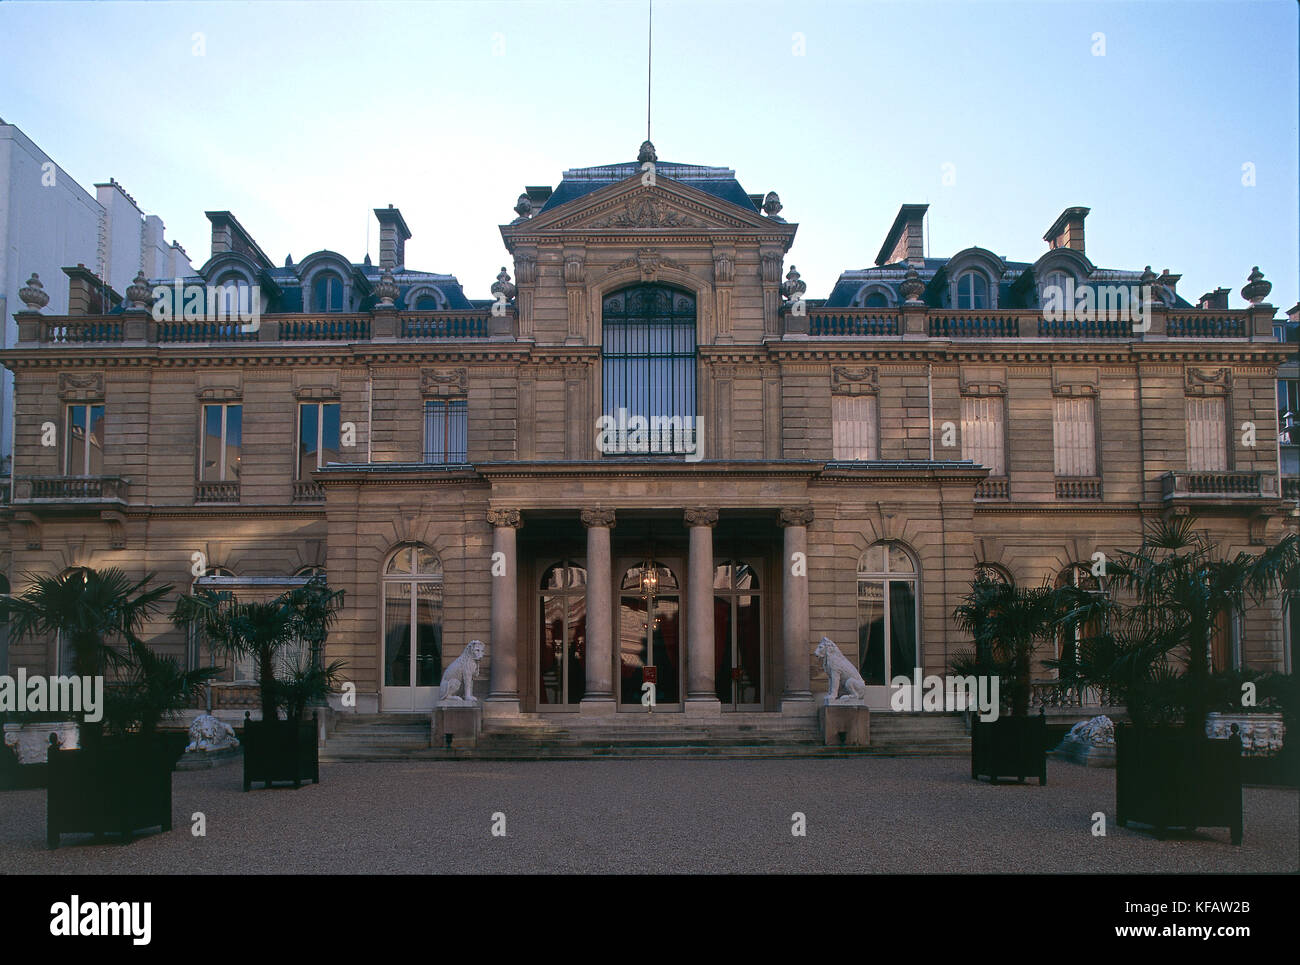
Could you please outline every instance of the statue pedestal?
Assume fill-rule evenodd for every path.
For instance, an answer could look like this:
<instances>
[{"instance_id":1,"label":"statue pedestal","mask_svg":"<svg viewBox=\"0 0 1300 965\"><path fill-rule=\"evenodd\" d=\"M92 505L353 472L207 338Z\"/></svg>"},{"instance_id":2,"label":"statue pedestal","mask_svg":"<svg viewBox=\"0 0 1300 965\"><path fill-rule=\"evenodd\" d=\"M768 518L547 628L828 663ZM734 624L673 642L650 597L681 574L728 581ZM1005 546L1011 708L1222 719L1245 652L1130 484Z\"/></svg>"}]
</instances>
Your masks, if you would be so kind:
<instances>
[{"instance_id":1,"label":"statue pedestal","mask_svg":"<svg viewBox=\"0 0 1300 965\"><path fill-rule=\"evenodd\" d=\"M870 710L864 704L822 704L818 709L818 722L826 746L870 746Z\"/></svg>"},{"instance_id":2,"label":"statue pedestal","mask_svg":"<svg viewBox=\"0 0 1300 965\"><path fill-rule=\"evenodd\" d=\"M481 731L482 705L477 703L469 705L456 705L440 706L434 709L432 717L431 744L432 748L475 748ZM446 742L449 734L451 739L450 745Z\"/></svg>"}]
</instances>

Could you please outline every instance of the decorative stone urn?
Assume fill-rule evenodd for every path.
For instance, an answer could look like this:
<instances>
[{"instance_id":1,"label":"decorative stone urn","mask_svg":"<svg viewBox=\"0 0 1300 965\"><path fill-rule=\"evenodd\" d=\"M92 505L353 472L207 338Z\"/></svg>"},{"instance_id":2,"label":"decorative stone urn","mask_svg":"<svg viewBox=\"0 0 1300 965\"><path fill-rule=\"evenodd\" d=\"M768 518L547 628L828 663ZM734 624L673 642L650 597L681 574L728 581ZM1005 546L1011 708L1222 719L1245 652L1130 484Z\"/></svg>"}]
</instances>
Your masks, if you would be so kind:
<instances>
[{"instance_id":1,"label":"decorative stone urn","mask_svg":"<svg viewBox=\"0 0 1300 965\"><path fill-rule=\"evenodd\" d=\"M40 312L49 302L49 295L45 291L37 273L33 272L25 286L19 289L18 295L26 307L27 311L34 312Z\"/></svg>"},{"instance_id":2,"label":"decorative stone urn","mask_svg":"<svg viewBox=\"0 0 1300 965\"><path fill-rule=\"evenodd\" d=\"M922 295L925 289L925 285L914 267L909 269L900 285L900 290L907 304L920 304Z\"/></svg>"},{"instance_id":3,"label":"decorative stone urn","mask_svg":"<svg viewBox=\"0 0 1300 965\"><path fill-rule=\"evenodd\" d=\"M490 290L493 295L502 295L506 301L512 301L515 297L517 290L516 286L511 282L510 277L505 267L503 266Z\"/></svg>"},{"instance_id":4,"label":"decorative stone urn","mask_svg":"<svg viewBox=\"0 0 1300 965\"><path fill-rule=\"evenodd\" d=\"M781 223L786 221L779 216L783 206L776 192L772 191L767 193L764 199L763 210L765 214L770 220Z\"/></svg>"},{"instance_id":5,"label":"decorative stone urn","mask_svg":"<svg viewBox=\"0 0 1300 965\"><path fill-rule=\"evenodd\" d=\"M153 303L152 289L142 270L137 272L132 284L127 287L125 292L130 310L148 310Z\"/></svg>"},{"instance_id":6,"label":"decorative stone urn","mask_svg":"<svg viewBox=\"0 0 1300 965\"><path fill-rule=\"evenodd\" d=\"M379 307L390 308L394 306L395 300L399 293L399 289L395 282L394 276L390 266L384 266L381 272L380 281L373 289L374 293L379 299Z\"/></svg>"},{"instance_id":7,"label":"decorative stone urn","mask_svg":"<svg viewBox=\"0 0 1300 965\"><path fill-rule=\"evenodd\" d=\"M518 217L511 224L520 224L530 219L535 212L534 206L532 201L526 193L521 193L513 210L514 210Z\"/></svg>"},{"instance_id":8,"label":"decorative stone urn","mask_svg":"<svg viewBox=\"0 0 1300 965\"><path fill-rule=\"evenodd\" d=\"M1248 278L1248 282L1241 290L1241 294L1252 306L1260 304L1263 300L1271 292L1272 286L1270 282L1266 281L1258 266L1254 266Z\"/></svg>"}]
</instances>

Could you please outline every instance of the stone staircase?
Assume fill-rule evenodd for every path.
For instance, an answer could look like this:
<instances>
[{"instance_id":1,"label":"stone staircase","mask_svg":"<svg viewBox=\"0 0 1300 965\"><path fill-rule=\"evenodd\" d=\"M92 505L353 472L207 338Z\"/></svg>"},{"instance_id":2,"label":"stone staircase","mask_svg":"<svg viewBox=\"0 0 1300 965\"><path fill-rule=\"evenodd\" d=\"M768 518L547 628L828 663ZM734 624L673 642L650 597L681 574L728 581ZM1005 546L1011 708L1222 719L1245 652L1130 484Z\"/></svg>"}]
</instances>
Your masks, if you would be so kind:
<instances>
[{"instance_id":1,"label":"stone staircase","mask_svg":"<svg viewBox=\"0 0 1300 965\"><path fill-rule=\"evenodd\" d=\"M708 718L686 717L680 714L621 714L589 718L574 714L525 714L515 718L485 718L477 747L431 745L430 723L427 715L343 715L321 751L321 761L354 761L444 759L496 759L509 760L697 757L730 758L884 756L968 756L970 743L961 714L897 713L882 711L871 715L871 747L824 746L814 717L784 717L778 714L738 713Z\"/></svg>"}]
</instances>

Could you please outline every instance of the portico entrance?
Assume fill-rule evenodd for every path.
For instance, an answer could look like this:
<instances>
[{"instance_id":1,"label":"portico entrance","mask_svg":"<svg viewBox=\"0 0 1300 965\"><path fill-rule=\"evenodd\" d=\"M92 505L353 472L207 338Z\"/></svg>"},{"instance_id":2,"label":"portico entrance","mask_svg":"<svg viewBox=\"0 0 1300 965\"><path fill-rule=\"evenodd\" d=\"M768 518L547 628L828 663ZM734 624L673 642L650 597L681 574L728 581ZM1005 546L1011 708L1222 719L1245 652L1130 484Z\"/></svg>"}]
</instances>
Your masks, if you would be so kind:
<instances>
[{"instance_id":1,"label":"portico entrance","mask_svg":"<svg viewBox=\"0 0 1300 965\"><path fill-rule=\"evenodd\" d=\"M682 628L682 605L679 582L675 571L681 568L680 561L645 560L636 561L622 560L623 576L620 583L618 616L615 622L618 697L620 710L649 710L643 702L644 682L654 682L654 709L659 712L680 710L683 665Z\"/></svg>"}]
</instances>

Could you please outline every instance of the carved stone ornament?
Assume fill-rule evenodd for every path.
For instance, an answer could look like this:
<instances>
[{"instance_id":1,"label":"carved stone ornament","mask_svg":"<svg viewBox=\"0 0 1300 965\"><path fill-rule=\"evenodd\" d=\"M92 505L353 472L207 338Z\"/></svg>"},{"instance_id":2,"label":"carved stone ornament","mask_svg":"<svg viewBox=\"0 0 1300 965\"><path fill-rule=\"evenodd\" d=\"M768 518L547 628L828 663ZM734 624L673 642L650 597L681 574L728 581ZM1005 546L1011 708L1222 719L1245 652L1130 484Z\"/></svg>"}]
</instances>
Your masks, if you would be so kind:
<instances>
[{"instance_id":1,"label":"carved stone ornament","mask_svg":"<svg viewBox=\"0 0 1300 965\"><path fill-rule=\"evenodd\" d=\"M510 280L510 276L505 267L503 265L495 283L491 286L490 290L493 295L502 295L508 301L512 301L517 293L517 288Z\"/></svg>"},{"instance_id":2,"label":"carved stone ornament","mask_svg":"<svg viewBox=\"0 0 1300 965\"><path fill-rule=\"evenodd\" d=\"M583 525L587 527L601 527L612 528L615 524L615 511L607 509L590 509L581 511L580 518Z\"/></svg>"},{"instance_id":3,"label":"carved stone ornament","mask_svg":"<svg viewBox=\"0 0 1300 965\"><path fill-rule=\"evenodd\" d=\"M706 508L692 508L684 511L684 519L686 527L695 527L702 526L713 527L718 523L718 510Z\"/></svg>"},{"instance_id":4,"label":"carved stone ornament","mask_svg":"<svg viewBox=\"0 0 1300 965\"><path fill-rule=\"evenodd\" d=\"M638 164L643 164L649 162L657 162L657 156L655 148L650 140L646 140L642 144L639 150L637 161Z\"/></svg>"},{"instance_id":5,"label":"carved stone ornament","mask_svg":"<svg viewBox=\"0 0 1300 965\"><path fill-rule=\"evenodd\" d=\"M461 398L467 395L468 387L468 372L466 368L446 369L423 368L421 372L421 391L423 396L437 398Z\"/></svg>"},{"instance_id":6,"label":"carved stone ornament","mask_svg":"<svg viewBox=\"0 0 1300 965\"><path fill-rule=\"evenodd\" d=\"M825 704L846 705L865 705L866 697L866 685L859 671L842 653L838 647L829 637L823 636L814 652L829 680L828 691L825 700Z\"/></svg>"},{"instance_id":7,"label":"carved stone ornament","mask_svg":"<svg viewBox=\"0 0 1300 965\"><path fill-rule=\"evenodd\" d=\"M778 216L783 207L776 192L772 191L767 193L764 200L763 209L764 213L770 220L780 223L785 223L785 219Z\"/></svg>"},{"instance_id":8,"label":"carved stone ornament","mask_svg":"<svg viewBox=\"0 0 1300 965\"><path fill-rule=\"evenodd\" d=\"M1260 304L1263 300L1271 292L1272 286L1270 282L1266 281L1258 266L1254 266L1248 278L1248 282L1241 290L1241 294L1252 306Z\"/></svg>"},{"instance_id":9,"label":"carved stone ornament","mask_svg":"<svg viewBox=\"0 0 1300 965\"><path fill-rule=\"evenodd\" d=\"M660 254L657 249L649 248L640 248L636 255L625 259L607 268L606 275L632 267L637 267L643 278L647 280L654 279L661 268L668 268L684 271L688 270L686 266L666 256Z\"/></svg>"},{"instance_id":10,"label":"carved stone ornament","mask_svg":"<svg viewBox=\"0 0 1300 965\"><path fill-rule=\"evenodd\" d=\"M466 706L478 704L473 692L473 681L486 654L486 647L481 640L471 640L452 664L444 671L440 683L438 701L438 706Z\"/></svg>"},{"instance_id":11,"label":"carved stone ornament","mask_svg":"<svg viewBox=\"0 0 1300 965\"><path fill-rule=\"evenodd\" d=\"M735 260L729 253L720 252L714 255L713 263L714 267L714 281L718 284L729 284L733 282L734 278Z\"/></svg>"},{"instance_id":12,"label":"carved stone ornament","mask_svg":"<svg viewBox=\"0 0 1300 965\"><path fill-rule=\"evenodd\" d=\"M1242 742L1242 754L1247 757L1271 757L1282 749L1286 732L1283 714L1274 712L1234 713L1210 712L1206 720L1206 736L1216 739L1226 739L1230 737L1232 728L1236 727Z\"/></svg>"},{"instance_id":13,"label":"carved stone ornament","mask_svg":"<svg viewBox=\"0 0 1300 965\"><path fill-rule=\"evenodd\" d=\"M37 273L32 273L25 286L19 289L18 295L28 311L39 312L49 303L49 295L44 291L44 287Z\"/></svg>"},{"instance_id":14,"label":"carved stone ornament","mask_svg":"<svg viewBox=\"0 0 1300 965\"><path fill-rule=\"evenodd\" d=\"M125 292L130 310L147 310L153 303L152 289L142 270L136 274L132 284L127 287Z\"/></svg>"},{"instance_id":15,"label":"carved stone ornament","mask_svg":"<svg viewBox=\"0 0 1300 965\"><path fill-rule=\"evenodd\" d=\"M899 287L901 293L908 304L920 304L925 289L925 285L914 267L909 269Z\"/></svg>"},{"instance_id":16,"label":"carved stone ornament","mask_svg":"<svg viewBox=\"0 0 1300 965\"><path fill-rule=\"evenodd\" d=\"M590 223L590 228L647 228L706 227L705 222L673 208L664 201L650 196L641 196L640 198L628 200L622 210L602 219Z\"/></svg>"},{"instance_id":17,"label":"carved stone ornament","mask_svg":"<svg viewBox=\"0 0 1300 965\"><path fill-rule=\"evenodd\" d=\"M878 393L878 367L870 366L862 367L834 366L832 370L832 383L831 390L833 395L873 395Z\"/></svg>"},{"instance_id":18,"label":"carved stone ornament","mask_svg":"<svg viewBox=\"0 0 1300 965\"><path fill-rule=\"evenodd\" d=\"M487 515L488 522L495 527L505 527L518 528L522 526L521 511L517 509L503 509L496 508L488 510Z\"/></svg>"},{"instance_id":19,"label":"carved stone ornament","mask_svg":"<svg viewBox=\"0 0 1300 965\"><path fill-rule=\"evenodd\" d=\"M782 508L779 513L779 519L781 527L796 526L808 527L814 518L814 513L812 507L797 507L793 508Z\"/></svg>"},{"instance_id":20,"label":"carved stone ornament","mask_svg":"<svg viewBox=\"0 0 1300 965\"><path fill-rule=\"evenodd\" d=\"M802 297L807 288L807 284L801 280L796 268L792 265L786 276L785 282L780 286L780 292L783 297L792 301Z\"/></svg>"},{"instance_id":21,"label":"carved stone ornament","mask_svg":"<svg viewBox=\"0 0 1300 965\"><path fill-rule=\"evenodd\" d=\"M760 262L762 281L765 285L774 285L780 282L780 269L783 259L778 253L763 253L760 257Z\"/></svg>"},{"instance_id":22,"label":"carved stone ornament","mask_svg":"<svg viewBox=\"0 0 1300 965\"><path fill-rule=\"evenodd\" d=\"M521 193L513 210L515 211L518 216L511 224L518 224L528 220L532 217L535 212L535 207L530 197L525 193Z\"/></svg>"},{"instance_id":23,"label":"carved stone ornament","mask_svg":"<svg viewBox=\"0 0 1300 965\"><path fill-rule=\"evenodd\" d=\"M100 373L72 373L64 372L59 374L58 385L58 391L61 399L74 401L98 401L104 398L104 375Z\"/></svg>"},{"instance_id":24,"label":"carved stone ornament","mask_svg":"<svg viewBox=\"0 0 1300 965\"><path fill-rule=\"evenodd\" d=\"M394 275L390 267L386 265L382 270L379 283L374 286L374 293L379 299L379 305L386 308L394 306L397 297L399 293L399 289L395 282Z\"/></svg>"},{"instance_id":25,"label":"carved stone ornament","mask_svg":"<svg viewBox=\"0 0 1300 965\"><path fill-rule=\"evenodd\" d=\"M529 285L535 283L537 275L537 259L530 255L517 255L515 259L516 275L517 280L520 285Z\"/></svg>"},{"instance_id":26,"label":"carved stone ornament","mask_svg":"<svg viewBox=\"0 0 1300 965\"><path fill-rule=\"evenodd\" d=\"M1185 374L1185 393L1189 396L1225 396L1229 394L1231 389L1231 370L1227 368L1220 368L1212 372L1189 367Z\"/></svg>"}]
</instances>

